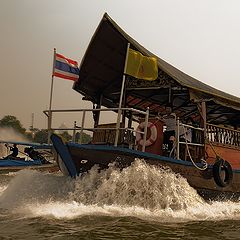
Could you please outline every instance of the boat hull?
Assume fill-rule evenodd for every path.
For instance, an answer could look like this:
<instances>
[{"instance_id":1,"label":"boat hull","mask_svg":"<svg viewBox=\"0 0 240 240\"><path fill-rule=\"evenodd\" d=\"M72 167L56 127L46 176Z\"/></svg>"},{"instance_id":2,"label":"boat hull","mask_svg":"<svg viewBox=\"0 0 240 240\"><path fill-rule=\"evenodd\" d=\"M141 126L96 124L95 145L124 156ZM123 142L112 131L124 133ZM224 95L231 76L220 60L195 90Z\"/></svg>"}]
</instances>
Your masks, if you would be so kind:
<instances>
[{"instance_id":1,"label":"boat hull","mask_svg":"<svg viewBox=\"0 0 240 240\"><path fill-rule=\"evenodd\" d=\"M63 173L72 177L75 177L80 174L88 172L92 167L97 165L100 171L108 168L110 164L113 164L121 169L130 166L136 159L143 159L148 164L163 168L170 168L173 172L182 176L187 179L189 185L196 189L203 198L209 200L222 199L239 199L240 195L240 171L235 169L231 173L231 178L224 187L220 187L220 184L216 182L216 178L215 165L209 165L204 171L199 168L204 167L199 164L195 166L190 162L145 152L107 145L80 144L70 143L64 144L59 136L53 134L51 138L54 148L56 151L55 157L60 169Z\"/></svg>"},{"instance_id":2,"label":"boat hull","mask_svg":"<svg viewBox=\"0 0 240 240\"><path fill-rule=\"evenodd\" d=\"M7 173L19 171L25 169L32 169L40 171L53 172L59 171L59 168L57 163L54 163L42 164L40 160L28 161L17 160L13 160L7 159L9 160L0 160L0 174L5 174Z\"/></svg>"},{"instance_id":3,"label":"boat hull","mask_svg":"<svg viewBox=\"0 0 240 240\"><path fill-rule=\"evenodd\" d=\"M148 164L160 167L169 167L174 172L186 178L189 184L198 191L201 196L206 199L225 199L223 198L238 199L240 196L240 171L236 170L233 171L233 178L229 185L222 187L218 186L215 181L213 175L213 169L211 164L206 170L198 170L191 162L179 160L171 158L134 150L110 146L88 145L83 145L71 143L67 145L68 148L77 172L88 172L93 166L98 165L100 170L108 167L110 163L115 163L116 166L123 168L131 165L131 164L136 158L143 159Z\"/></svg>"}]
</instances>

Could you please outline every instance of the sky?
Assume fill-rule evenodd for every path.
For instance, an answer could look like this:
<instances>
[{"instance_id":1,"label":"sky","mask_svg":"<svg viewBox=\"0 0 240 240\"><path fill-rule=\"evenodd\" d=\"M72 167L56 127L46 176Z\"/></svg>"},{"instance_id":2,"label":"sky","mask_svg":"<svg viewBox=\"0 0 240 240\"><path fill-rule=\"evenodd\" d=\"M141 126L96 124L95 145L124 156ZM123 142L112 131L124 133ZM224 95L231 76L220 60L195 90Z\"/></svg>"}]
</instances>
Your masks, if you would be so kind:
<instances>
[{"instance_id":1,"label":"sky","mask_svg":"<svg viewBox=\"0 0 240 240\"><path fill-rule=\"evenodd\" d=\"M32 115L34 114L33 123L36 128L47 128L47 119L43 112L49 108L50 87L53 62L53 49L57 48L57 52L80 63L90 41L104 13L107 12L116 23L133 38L150 51L187 74L211 86L239 97L240 81L239 65L240 53L240 1L236 0L150 0L146 1L140 0L124 0L118 1L108 0L0 0L0 119L7 115L12 115L17 117L26 129L32 124ZM82 96L72 89L73 82L55 77L54 85L52 109L75 109L91 107L89 103L82 101ZM54 118L54 124L58 126L63 123L70 128L78 116L64 116L60 115Z\"/></svg>"}]
</instances>

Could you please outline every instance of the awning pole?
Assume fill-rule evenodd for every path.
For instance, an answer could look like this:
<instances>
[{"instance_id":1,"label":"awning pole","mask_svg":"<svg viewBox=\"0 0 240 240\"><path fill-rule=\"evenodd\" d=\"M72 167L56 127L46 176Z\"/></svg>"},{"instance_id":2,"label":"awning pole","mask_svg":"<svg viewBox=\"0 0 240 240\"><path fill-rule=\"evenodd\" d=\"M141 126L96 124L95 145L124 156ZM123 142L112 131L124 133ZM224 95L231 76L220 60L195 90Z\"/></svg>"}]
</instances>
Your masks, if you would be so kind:
<instances>
[{"instance_id":1,"label":"awning pole","mask_svg":"<svg viewBox=\"0 0 240 240\"><path fill-rule=\"evenodd\" d=\"M74 124L73 129L74 127L73 132L72 140L75 144L76 140L76 121L74 121Z\"/></svg>"},{"instance_id":2,"label":"awning pole","mask_svg":"<svg viewBox=\"0 0 240 240\"><path fill-rule=\"evenodd\" d=\"M143 144L142 148L142 152L145 152L146 144L147 131L149 116L149 106L146 111L145 122L144 129Z\"/></svg>"},{"instance_id":3,"label":"awning pole","mask_svg":"<svg viewBox=\"0 0 240 240\"><path fill-rule=\"evenodd\" d=\"M125 75L127 66L128 54L130 46L130 43L128 43L126 53L125 63L124 67L124 71L122 83L121 92L119 102L118 114L117 118L116 131L115 141L114 146L117 146L119 134L120 122L121 116L121 112L123 111L121 111L123 95L125 85L125 81L126 77Z\"/></svg>"},{"instance_id":4,"label":"awning pole","mask_svg":"<svg viewBox=\"0 0 240 240\"><path fill-rule=\"evenodd\" d=\"M179 149L180 145L179 143L180 141L179 137L180 129L180 121L178 116L177 118L177 122L176 137L176 158L179 159L180 159L180 147Z\"/></svg>"}]
</instances>

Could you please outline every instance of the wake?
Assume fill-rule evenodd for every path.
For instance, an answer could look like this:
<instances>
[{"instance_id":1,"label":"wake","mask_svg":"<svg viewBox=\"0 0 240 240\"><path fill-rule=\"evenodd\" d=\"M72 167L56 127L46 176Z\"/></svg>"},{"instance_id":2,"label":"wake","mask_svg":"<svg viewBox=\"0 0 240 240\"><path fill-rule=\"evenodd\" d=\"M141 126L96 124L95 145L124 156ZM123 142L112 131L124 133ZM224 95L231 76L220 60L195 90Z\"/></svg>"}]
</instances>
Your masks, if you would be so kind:
<instances>
[{"instance_id":1,"label":"wake","mask_svg":"<svg viewBox=\"0 0 240 240\"><path fill-rule=\"evenodd\" d=\"M121 171L113 166L106 170L99 173L97 168L93 168L88 174L80 177L75 180L58 174L51 174L43 173L31 170L24 170L17 173L8 184L0 187L0 208L4 209L8 209L9 212L23 214L28 217L41 217L65 219L73 219L88 215L110 216L115 217L129 216L151 221L168 222L193 221L202 221L207 220L211 221L231 219L238 220L240 217L240 202L205 202L187 182L184 178L168 169L159 168L147 165L143 160L136 160L131 166Z\"/></svg>"}]
</instances>

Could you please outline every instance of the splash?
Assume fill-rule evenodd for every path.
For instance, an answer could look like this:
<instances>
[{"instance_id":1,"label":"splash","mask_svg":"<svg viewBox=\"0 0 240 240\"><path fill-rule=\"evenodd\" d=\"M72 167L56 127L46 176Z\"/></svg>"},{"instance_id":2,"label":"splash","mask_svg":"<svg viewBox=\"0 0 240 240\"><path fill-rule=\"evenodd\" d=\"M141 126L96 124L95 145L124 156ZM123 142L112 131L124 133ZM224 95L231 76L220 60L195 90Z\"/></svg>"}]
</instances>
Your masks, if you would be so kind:
<instances>
[{"instance_id":1,"label":"splash","mask_svg":"<svg viewBox=\"0 0 240 240\"><path fill-rule=\"evenodd\" d=\"M0 140L5 141L21 141L28 142L28 139L21 134L17 132L12 128L0 128Z\"/></svg>"},{"instance_id":2,"label":"splash","mask_svg":"<svg viewBox=\"0 0 240 240\"><path fill-rule=\"evenodd\" d=\"M126 207L130 207L137 206L152 210L157 209L163 209L170 208L174 210L185 208L192 205L193 202L201 202L203 201L199 196L194 189L190 187L186 180L181 176L174 173L169 168L159 168L147 165L143 160L136 160L131 166L120 171L119 169L113 167L99 174L96 168L94 169L88 174L77 181L76 182L75 190L72 195L73 199L84 204L96 204L101 205L105 204L110 205L115 204Z\"/></svg>"},{"instance_id":3,"label":"splash","mask_svg":"<svg viewBox=\"0 0 240 240\"><path fill-rule=\"evenodd\" d=\"M21 134L17 132L12 128L0 128L0 140L3 141L7 142L10 141L18 141L29 142L29 140ZM7 151L6 146L5 148L4 144L0 144L0 157L4 156L8 154Z\"/></svg>"},{"instance_id":4,"label":"splash","mask_svg":"<svg viewBox=\"0 0 240 240\"><path fill-rule=\"evenodd\" d=\"M53 201L64 200L68 194L71 189L71 184L67 181L72 179L67 179L60 175L51 174L47 173L39 172L35 170L22 170L17 172L15 177L10 181L7 188L2 193L0 197L0 207L4 208L13 209L20 208L26 204L32 203L36 203L41 204L47 201Z\"/></svg>"},{"instance_id":5,"label":"splash","mask_svg":"<svg viewBox=\"0 0 240 240\"><path fill-rule=\"evenodd\" d=\"M66 219L73 219L88 215L120 217L125 216L135 217L150 221L167 222L198 221L202 221L207 220L211 221L231 219L240 219L240 203L228 201L226 202L205 202L187 182L183 177L174 173L169 169L159 168L147 165L144 161L136 160L131 166L121 171L113 166L106 170L99 173L97 168L93 168L88 174L74 180L59 174L50 174L29 170L24 170L17 173L8 184L0 189L0 208L4 208L17 213L32 217L40 217Z\"/></svg>"},{"instance_id":6,"label":"splash","mask_svg":"<svg viewBox=\"0 0 240 240\"><path fill-rule=\"evenodd\" d=\"M7 189L7 185L1 185L0 188L0 197L2 193Z\"/></svg>"}]
</instances>

